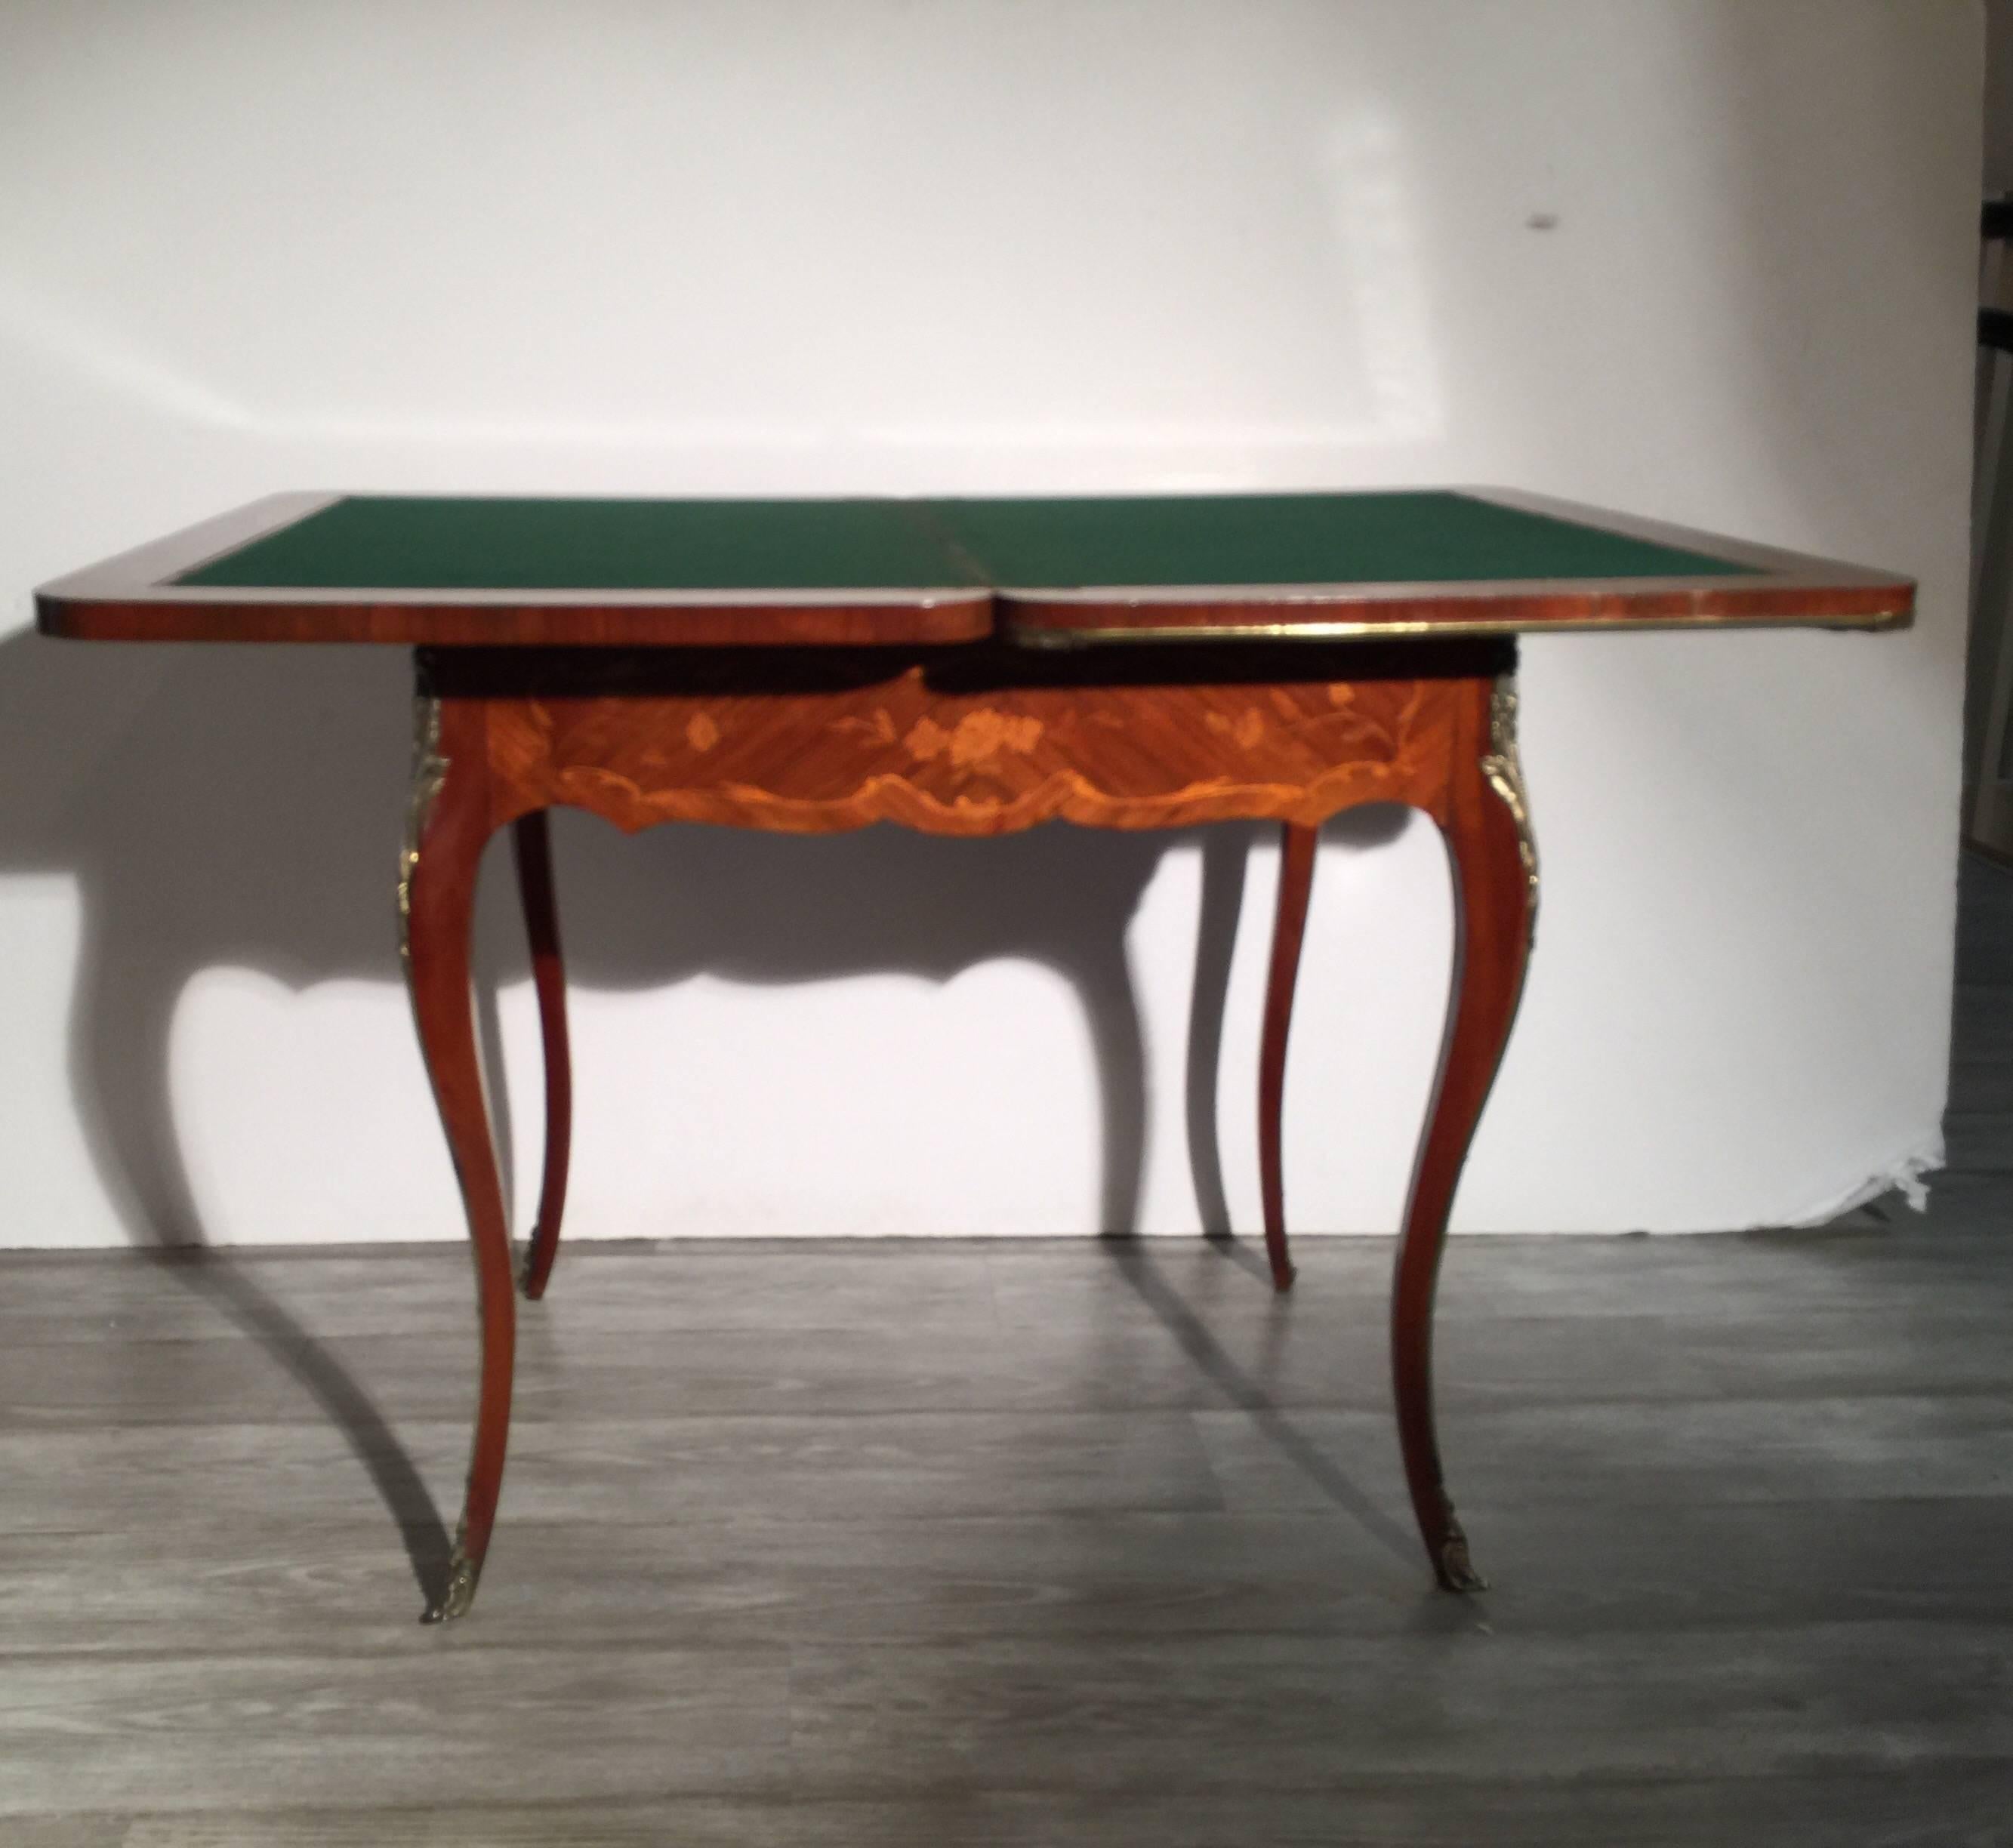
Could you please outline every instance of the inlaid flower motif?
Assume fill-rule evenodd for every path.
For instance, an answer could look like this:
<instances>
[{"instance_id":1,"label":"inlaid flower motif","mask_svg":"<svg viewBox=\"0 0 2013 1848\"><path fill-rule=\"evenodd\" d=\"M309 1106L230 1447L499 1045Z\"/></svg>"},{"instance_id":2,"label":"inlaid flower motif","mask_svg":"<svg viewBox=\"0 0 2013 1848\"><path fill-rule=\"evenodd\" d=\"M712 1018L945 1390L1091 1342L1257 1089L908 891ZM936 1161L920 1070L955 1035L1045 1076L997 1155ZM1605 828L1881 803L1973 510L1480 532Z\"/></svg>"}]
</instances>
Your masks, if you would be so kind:
<instances>
[{"instance_id":1,"label":"inlaid flower motif","mask_svg":"<svg viewBox=\"0 0 2013 1848\"><path fill-rule=\"evenodd\" d=\"M717 723L706 713L701 711L693 715L685 728L686 742L693 750L703 754L708 752L718 742L720 734Z\"/></svg>"},{"instance_id":2,"label":"inlaid flower motif","mask_svg":"<svg viewBox=\"0 0 2013 1848\"><path fill-rule=\"evenodd\" d=\"M948 731L927 716L916 722L903 742L916 760L926 763L947 753L952 763L961 767L984 763L1006 750L1024 755L1036 748L1043 732L1042 721L1032 717L1005 714L992 709L982 708L964 715L954 729Z\"/></svg>"}]
</instances>

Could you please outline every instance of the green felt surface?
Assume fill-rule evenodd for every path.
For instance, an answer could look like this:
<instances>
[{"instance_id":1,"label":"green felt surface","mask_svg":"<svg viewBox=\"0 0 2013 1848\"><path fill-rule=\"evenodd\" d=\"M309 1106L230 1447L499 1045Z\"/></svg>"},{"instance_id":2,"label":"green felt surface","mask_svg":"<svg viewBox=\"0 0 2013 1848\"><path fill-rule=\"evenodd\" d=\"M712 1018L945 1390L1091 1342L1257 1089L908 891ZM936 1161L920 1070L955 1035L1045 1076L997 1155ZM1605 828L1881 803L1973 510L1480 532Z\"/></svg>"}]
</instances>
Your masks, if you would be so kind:
<instances>
[{"instance_id":1,"label":"green felt surface","mask_svg":"<svg viewBox=\"0 0 2013 1848\"><path fill-rule=\"evenodd\" d=\"M983 588L927 524L899 502L658 500L347 497L283 529L183 574L177 581L187 585L277 588L512 590L836 589Z\"/></svg>"},{"instance_id":2,"label":"green felt surface","mask_svg":"<svg viewBox=\"0 0 2013 1848\"><path fill-rule=\"evenodd\" d=\"M1001 588L1038 589L1111 586L1317 584L1747 574L1747 568L1704 554L1670 548L1557 518L1507 508L1450 491L1141 499L987 500L931 502L931 511Z\"/></svg>"},{"instance_id":3,"label":"green felt surface","mask_svg":"<svg viewBox=\"0 0 2013 1848\"><path fill-rule=\"evenodd\" d=\"M276 588L510 590L753 590L1291 584L1746 575L1748 567L1561 519L1500 506L1452 491L1305 495L933 501L642 501L350 497L181 576L182 584Z\"/></svg>"}]
</instances>

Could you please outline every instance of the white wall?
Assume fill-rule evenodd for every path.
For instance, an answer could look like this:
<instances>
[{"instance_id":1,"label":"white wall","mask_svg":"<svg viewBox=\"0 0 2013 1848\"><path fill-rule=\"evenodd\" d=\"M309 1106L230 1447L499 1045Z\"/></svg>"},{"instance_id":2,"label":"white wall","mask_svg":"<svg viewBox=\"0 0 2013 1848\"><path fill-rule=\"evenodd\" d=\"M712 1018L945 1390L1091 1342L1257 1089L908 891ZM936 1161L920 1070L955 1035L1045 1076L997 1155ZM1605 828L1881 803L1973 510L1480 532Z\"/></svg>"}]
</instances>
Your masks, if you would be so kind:
<instances>
[{"instance_id":1,"label":"white wall","mask_svg":"<svg viewBox=\"0 0 2013 1848\"><path fill-rule=\"evenodd\" d=\"M1982 30L1975 6L1909 1L995 0L89 6L6 0L0 20L0 615L25 629L34 582L270 489L306 485L645 492L1107 490L1494 481L1569 495L1918 574L1922 613L1908 635L1551 638L1527 649L1525 739L1545 863L1544 926L1522 1019L1457 1209L1470 1229L1704 1229L1800 1218L1938 1155L1950 989ZM993 845L661 831L631 842L570 816L557 836L576 992L577 1234L1088 1231L1123 1213L1129 1157L1142 1156L1142 1225L1192 1230L1217 1183L1188 1092L1197 944L1228 967L1219 1096L1221 1184L1238 1225L1257 1221L1250 1096L1274 860L1240 832L1139 838L1052 831ZM0 639L0 1240L85 1246L182 1233L260 1242L460 1235L394 958L389 895L406 764L405 662L395 652L93 649L17 634ZM1290 1076L1288 1192L1300 1228L1387 1229L1397 1214L1443 1007L1449 903L1434 835L1375 813L1336 824L1322 855ZM535 1025L499 856L483 935L501 999L520 1177L538 1152ZM1128 963L1142 1042L1131 1081Z\"/></svg>"}]
</instances>

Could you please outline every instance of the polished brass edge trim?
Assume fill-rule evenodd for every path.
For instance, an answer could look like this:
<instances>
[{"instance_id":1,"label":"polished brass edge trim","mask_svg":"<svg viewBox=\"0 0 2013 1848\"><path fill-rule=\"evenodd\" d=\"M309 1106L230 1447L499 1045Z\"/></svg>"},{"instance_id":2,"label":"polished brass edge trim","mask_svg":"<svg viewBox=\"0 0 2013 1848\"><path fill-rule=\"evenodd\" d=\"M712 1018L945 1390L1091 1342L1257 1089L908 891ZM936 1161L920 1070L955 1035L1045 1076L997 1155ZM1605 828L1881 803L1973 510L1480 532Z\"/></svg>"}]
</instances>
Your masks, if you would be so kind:
<instances>
[{"instance_id":1,"label":"polished brass edge trim","mask_svg":"<svg viewBox=\"0 0 2013 1848\"><path fill-rule=\"evenodd\" d=\"M1535 945L1540 885L1539 858L1517 735L1518 694L1514 674L1498 677L1491 696L1489 717L1489 749L1480 758L1480 767L1486 779L1511 812L1518 836L1519 856L1524 867L1529 888L1529 942Z\"/></svg>"},{"instance_id":2,"label":"polished brass edge trim","mask_svg":"<svg viewBox=\"0 0 2013 1848\"><path fill-rule=\"evenodd\" d=\"M1809 615L1551 619L1521 623L1511 619L1410 622L1300 622L1287 624L1185 624L1111 628L1023 625L1008 620L1002 631L1017 645L1052 649L1139 643L1168 644L1185 641L1403 639L1543 635L1554 633L1672 632L1700 628L1794 629L1875 632L1909 626L1914 613L1908 609L1837 616Z\"/></svg>"}]
</instances>

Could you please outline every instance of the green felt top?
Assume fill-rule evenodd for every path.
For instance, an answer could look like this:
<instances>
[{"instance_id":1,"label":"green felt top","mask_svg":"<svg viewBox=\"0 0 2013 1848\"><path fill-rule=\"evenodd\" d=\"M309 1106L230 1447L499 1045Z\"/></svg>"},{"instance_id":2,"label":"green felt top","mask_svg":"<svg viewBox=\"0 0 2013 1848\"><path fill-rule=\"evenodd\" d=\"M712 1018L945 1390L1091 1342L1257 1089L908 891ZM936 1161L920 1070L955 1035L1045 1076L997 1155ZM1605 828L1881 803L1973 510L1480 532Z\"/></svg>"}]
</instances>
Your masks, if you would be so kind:
<instances>
[{"instance_id":1,"label":"green felt top","mask_svg":"<svg viewBox=\"0 0 2013 1848\"><path fill-rule=\"evenodd\" d=\"M176 581L193 586L434 590L818 590L984 588L928 527L899 502L856 500L619 500L349 496L183 574Z\"/></svg>"},{"instance_id":2,"label":"green felt top","mask_svg":"<svg viewBox=\"0 0 2013 1848\"><path fill-rule=\"evenodd\" d=\"M1747 567L1550 516L1510 508L1452 491L1152 498L942 501L930 509L999 588L1026 590L1127 586L1343 584L1748 574Z\"/></svg>"},{"instance_id":3,"label":"green felt top","mask_svg":"<svg viewBox=\"0 0 2013 1848\"><path fill-rule=\"evenodd\" d=\"M1323 584L1749 575L1749 567L1546 514L1512 509L1453 491L1064 499L683 501L349 497L180 576L190 586L438 590L845 590Z\"/></svg>"}]
</instances>

